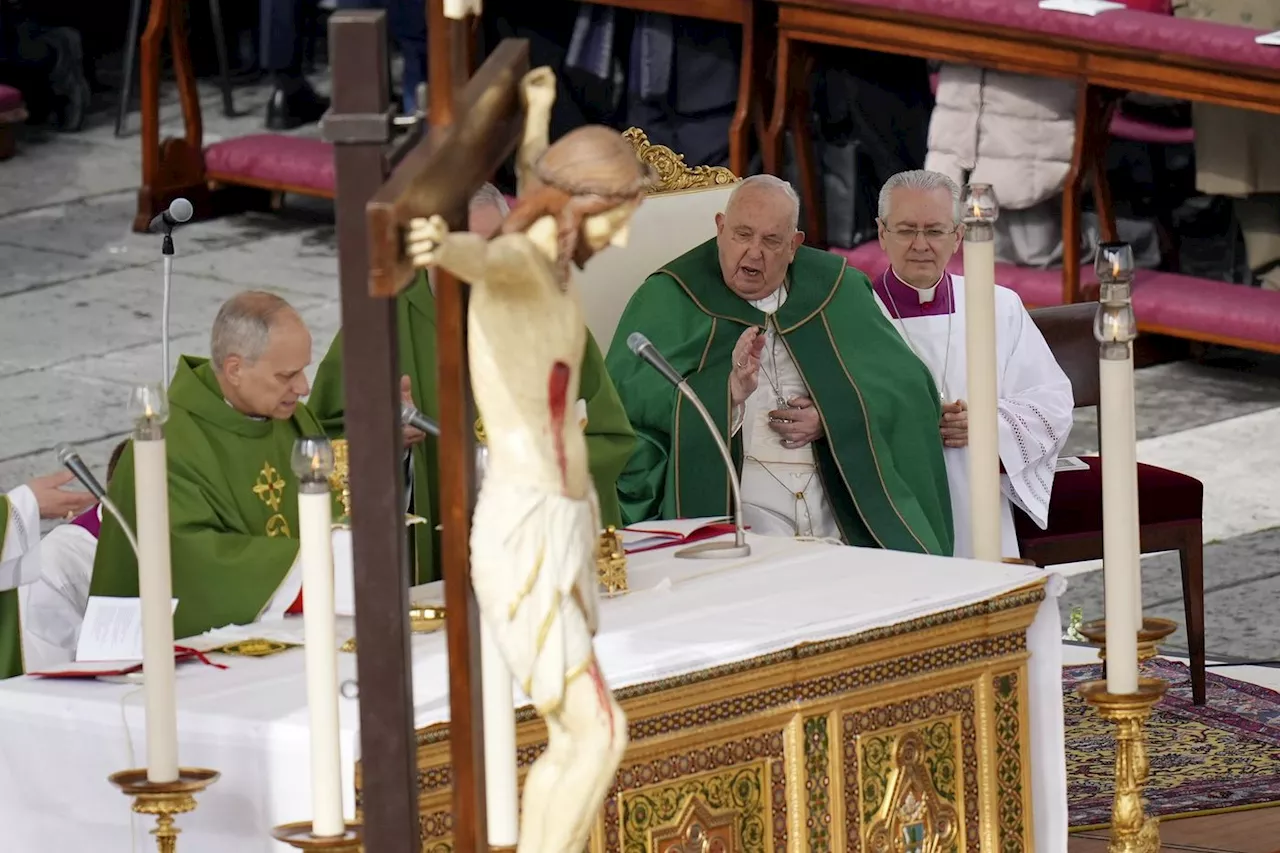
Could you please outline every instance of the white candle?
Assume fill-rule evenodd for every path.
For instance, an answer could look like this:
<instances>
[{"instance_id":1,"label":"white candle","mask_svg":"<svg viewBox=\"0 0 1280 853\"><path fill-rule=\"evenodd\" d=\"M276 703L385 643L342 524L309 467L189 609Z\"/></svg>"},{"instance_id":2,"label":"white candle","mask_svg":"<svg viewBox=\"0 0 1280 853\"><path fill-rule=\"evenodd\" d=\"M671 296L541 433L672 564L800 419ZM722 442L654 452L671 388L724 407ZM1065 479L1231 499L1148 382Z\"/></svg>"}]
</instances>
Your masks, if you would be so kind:
<instances>
[{"instance_id":1,"label":"white candle","mask_svg":"<svg viewBox=\"0 0 1280 853\"><path fill-rule=\"evenodd\" d=\"M310 726L312 809L312 835L319 837L341 836L346 832L342 804L339 723L339 696L332 533L332 498L327 476L333 471L332 448L327 440L320 438L302 438L296 443L293 456L293 468L299 479L298 499L300 558L303 575L305 658Z\"/></svg>"},{"instance_id":2,"label":"white candle","mask_svg":"<svg viewBox=\"0 0 1280 853\"><path fill-rule=\"evenodd\" d=\"M488 838L490 845L496 847L516 846L518 839L519 803L518 799L515 720L512 677L486 623L481 619L482 696L484 723L485 777Z\"/></svg>"},{"instance_id":3,"label":"white candle","mask_svg":"<svg viewBox=\"0 0 1280 853\"><path fill-rule=\"evenodd\" d=\"M974 559L996 562L1002 559L1000 465L998 440L994 222L998 214L994 193L987 185L970 185L964 201L965 236L964 244L965 311L968 423L968 453L972 542Z\"/></svg>"},{"instance_id":4,"label":"white candle","mask_svg":"<svg viewBox=\"0 0 1280 853\"><path fill-rule=\"evenodd\" d=\"M1103 533L1107 675L1107 690L1114 694L1132 694L1138 689L1137 635L1142 622L1137 485L1136 438L1132 343L1137 333L1131 305L1132 251L1126 243L1104 243L1099 246L1095 263L1100 282L1099 308L1094 333L1100 344L1100 404L1103 507Z\"/></svg>"},{"instance_id":5,"label":"white candle","mask_svg":"<svg viewBox=\"0 0 1280 853\"><path fill-rule=\"evenodd\" d=\"M488 842L493 847L515 847L518 841L519 801L517 778L516 735L512 676L487 622L481 619L480 626L486 803ZM476 444L476 478L478 486L482 489L487 470L487 448L481 441ZM586 414L580 411L580 419Z\"/></svg>"},{"instance_id":6,"label":"white candle","mask_svg":"<svg viewBox=\"0 0 1280 853\"><path fill-rule=\"evenodd\" d=\"M133 438L135 494L136 536L138 543L138 571L143 627L143 663L146 716L147 774L149 782L161 783L175 781L179 777L169 511L166 452L163 424L167 416L167 403L161 385L146 385L134 390L130 405L136 416L136 427Z\"/></svg>"},{"instance_id":7,"label":"white candle","mask_svg":"<svg viewBox=\"0 0 1280 853\"><path fill-rule=\"evenodd\" d=\"M1130 359L1100 359L1100 400L1103 512L1105 611L1107 670L1107 690L1114 694L1136 693L1138 681L1137 636L1141 607L1134 599L1139 587L1135 580L1138 568L1138 543L1136 537L1136 503L1133 498L1136 475L1132 363Z\"/></svg>"}]
</instances>

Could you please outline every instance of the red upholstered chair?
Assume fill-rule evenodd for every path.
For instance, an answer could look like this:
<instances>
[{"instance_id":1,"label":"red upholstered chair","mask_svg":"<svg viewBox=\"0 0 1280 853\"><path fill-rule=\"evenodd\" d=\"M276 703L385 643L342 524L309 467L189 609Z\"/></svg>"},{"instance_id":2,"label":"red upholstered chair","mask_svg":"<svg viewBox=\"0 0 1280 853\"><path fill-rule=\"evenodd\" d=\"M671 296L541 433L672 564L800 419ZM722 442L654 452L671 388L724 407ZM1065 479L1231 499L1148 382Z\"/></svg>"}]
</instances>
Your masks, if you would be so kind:
<instances>
[{"instance_id":1,"label":"red upholstered chair","mask_svg":"<svg viewBox=\"0 0 1280 853\"><path fill-rule=\"evenodd\" d=\"M1176 550L1180 556L1183 598L1190 655L1194 704L1205 703L1205 662L1202 525L1203 483L1179 472L1139 463L1138 468L1140 547L1142 554ZM1055 476L1047 530L1040 531L1022 512L1013 513L1022 558L1041 566L1100 559L1103 555L1101 457L1084 458L1089 470L1062 472ZM1077 304L1037 309L1029 312L1071 382L1077 407L1097 406L1100 395L1097 345L1092 332L1097 303Z\"/></svg>"},{"instance_id":2,"label":"red upholstered chair","mask_svg":"<svg viewBox=\"0 0 1280 853\"><path fill-rule=\"evenodd\" d=\"M22 95L16 88L0 84L0 160L8 159L15 154L16 148L14 127L27 120L27 113Z\"/></svg>"}]
</instances>

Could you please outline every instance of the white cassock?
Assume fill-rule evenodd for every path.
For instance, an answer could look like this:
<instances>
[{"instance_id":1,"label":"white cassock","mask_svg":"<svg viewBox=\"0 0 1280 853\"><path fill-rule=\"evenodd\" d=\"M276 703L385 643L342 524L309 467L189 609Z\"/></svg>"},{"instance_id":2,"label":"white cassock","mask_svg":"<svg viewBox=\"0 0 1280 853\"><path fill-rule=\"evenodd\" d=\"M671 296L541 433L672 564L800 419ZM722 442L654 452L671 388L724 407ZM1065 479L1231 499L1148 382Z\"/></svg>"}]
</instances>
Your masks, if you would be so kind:
<instances>
[{"instance_id":1,"label":"white cassock","mask_svg":"<svg viewBox=\"0 0 1280 853\"><path fill-rule=\"evenodd\" d=\"M773 295L750 303L767 315L765 337L757 388L733 414L732 434L743 433L744 458L741 476L744 521L756 534L840 540L840 532L818 471L813 447L788 448L782 445L782 437L769 426L769 411L787 408L787 401L810 393L795 362L778 334L774 316L786 299L786 287L780 287Z\"/></svg>"},{"instance_id":2,"label":"white cassock","mask_svg":"<svg viewBox=\"0 0 1280 853\"><path fill-rule=\"evenodd\" d=\"M0 591L14 589L31 583L39 578L41 569L39 505L32 490L24 484L6 494L8 501L0 502L0 511L8 511L3 540L0 544Z\"/></svg>"},{"instance_id":3,"label":"white cassock","mask_svg":"<svg viewBox=\"0 0 1280 853\"><path fill-rule=\"evenodd\" d=\"M1015 291L997 285L995 297L996 310L999 453L1003 466L1002 549L1004 557L1019 557L1011 504L1027 514L1041 529L1046 529L1056 462L1071 430L1074 402L1071 385ZM874 285L879 305L913 350L929 368L946 403L967 399L967 382L964 286L963 276L947 275L934 288L919 291L905 284L890 269ZM944 448L954 523L956 557L972 557L967 448Z\"/></svg>"},{"instance_id":4,"label":"white cassock","mask_svg":"<svg viewBox=\"0 0 1280 853\"><path fill-rule=\"evenodd\" d=\"M55 527L40 543L40 578L20 589L19 602L23 633L24 665L29 672L45 670L57 665L73 661L88 601L93 566L98 540L89 530L76 523ZM101 523L102 509L100 504L95 510Z\"/></svg>"}]
</instances>

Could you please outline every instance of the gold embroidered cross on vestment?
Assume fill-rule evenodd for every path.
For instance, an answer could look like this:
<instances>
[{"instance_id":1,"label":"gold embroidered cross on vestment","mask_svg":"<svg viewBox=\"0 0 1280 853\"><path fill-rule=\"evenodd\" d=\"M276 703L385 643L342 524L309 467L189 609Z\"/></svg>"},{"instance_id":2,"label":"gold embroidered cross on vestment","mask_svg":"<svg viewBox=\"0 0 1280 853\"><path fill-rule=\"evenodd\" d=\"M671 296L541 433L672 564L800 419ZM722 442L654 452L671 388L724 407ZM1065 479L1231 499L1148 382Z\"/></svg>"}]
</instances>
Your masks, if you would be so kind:
<instances>
[{"instance_id":1,"label":"gold embroidered cross on vestment","mask_svg":"<svg viewBox=\"0 0 1280 853\"><path fill-rule=\"evenodd\" d=\"M281 504L286 483L278 472L269 462L265 462L263 467L258 476L253 489L255 495L274 512L278 512Z\"/></svg>"}]
</instances>

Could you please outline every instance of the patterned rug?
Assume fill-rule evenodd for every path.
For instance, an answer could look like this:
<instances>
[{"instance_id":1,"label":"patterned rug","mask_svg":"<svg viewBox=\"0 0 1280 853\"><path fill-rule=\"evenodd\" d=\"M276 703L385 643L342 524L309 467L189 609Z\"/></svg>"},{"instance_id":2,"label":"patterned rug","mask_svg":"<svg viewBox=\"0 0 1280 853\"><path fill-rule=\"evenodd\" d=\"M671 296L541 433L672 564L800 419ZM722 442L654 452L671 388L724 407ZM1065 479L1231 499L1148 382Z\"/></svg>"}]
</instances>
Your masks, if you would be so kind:
<instances>
[{"instance_id":1,"label":"patterned rug","mask_svg":"<svg viewBox=\"0 0 1280 853\"><path fill-rule=\"evenodd\" d=\"M1185 664L1157 659L1144 664L1143 675L1168 681L1170 688L1155 710L1147 727L1151 772L1146 789L1151 815L1166 817L1240 809L1280 802L1280 693L1217 675L1211 669L1207 676L1207 705L1197 708L1192 702L1189 669ZM1077 684L1102 678L1100 665L1065 667L1063 680L1070 826L1074 829L1110 825L1113 792L1114 754L1113 726L1100 718L1076 693Z\"/></svg>"}]
</instances>

